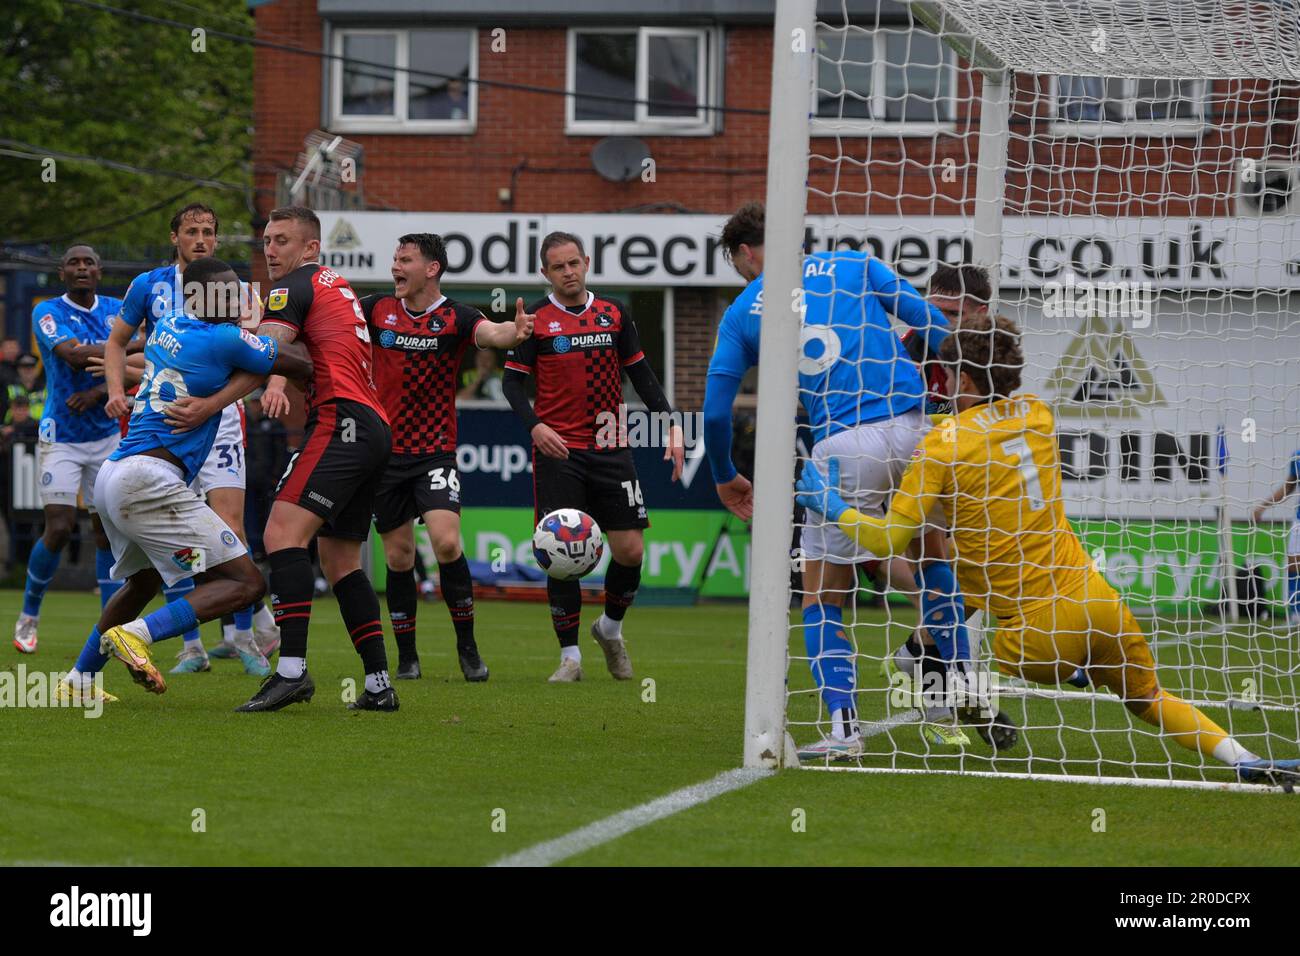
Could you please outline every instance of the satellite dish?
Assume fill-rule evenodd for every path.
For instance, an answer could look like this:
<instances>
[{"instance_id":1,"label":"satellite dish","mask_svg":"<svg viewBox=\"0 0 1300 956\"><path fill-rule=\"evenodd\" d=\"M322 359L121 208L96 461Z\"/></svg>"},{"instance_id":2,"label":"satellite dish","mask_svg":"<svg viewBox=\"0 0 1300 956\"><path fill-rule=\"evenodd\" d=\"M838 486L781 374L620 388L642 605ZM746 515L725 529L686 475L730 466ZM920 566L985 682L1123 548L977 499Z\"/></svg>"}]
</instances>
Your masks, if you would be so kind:
<instances>
[{"instance_id":1,"label":"satellite dish","mask_svg":"<svg viewBox=\"0 0 1300 956\"><path fill-rule=\"evenodd\" d=\"M651 156L649 148L642 139L634 137L613 136L601 140L593 148L591 157L593 168L604 179L614 182L627 182L637 178L642 174L644 161Z\"/></svg>"}]
</instances>

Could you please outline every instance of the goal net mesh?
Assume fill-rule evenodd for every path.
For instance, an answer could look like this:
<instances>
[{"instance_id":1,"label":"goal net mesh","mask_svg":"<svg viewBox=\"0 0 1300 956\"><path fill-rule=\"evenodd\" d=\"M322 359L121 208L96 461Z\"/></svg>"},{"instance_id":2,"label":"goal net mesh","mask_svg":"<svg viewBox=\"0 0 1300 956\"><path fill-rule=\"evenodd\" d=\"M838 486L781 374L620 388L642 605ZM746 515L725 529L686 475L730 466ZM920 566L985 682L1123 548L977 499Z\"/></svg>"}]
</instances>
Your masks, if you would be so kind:
<instances>
[{"instance_id":1,"label":"goal net mesh","mask_svg":"<svg viewBox=\"0 0 1300 956\"><path fill-rule=\"evenodd\" d=\"M1249 751L1265 758L1300 757L1300 624L1288 620L1287 551L1300 551L1296 493L1252 520L1256 508L1282 486L1300 443L1300 158L1297 154L1297 108L1300 104L1300 8L1293 2L965 0L949 3L881 4L865 19L845 4L817 22L804 251L863 250L882 260L925 294L937 263L983 265L994 283L992 308L1022 329L1023 390L1052 407L1064 510L1093 564L1137 616L1164 690L1196 705ZM822 607L836 594L856 667L856 708L863 753L805 759L804 766L830 769L1060 775L1197 786L1230 784L1234 771L1138 717L1105 687L1026 681L1014 661L998 661L997 630L1016 624L981 612L970 622L970 643L992 704L1020 727L1016 745L997 752L970 726L965 747L935 741L925 725L952 719L897 669L895 651L919 629L912 564L858 562L849 585L806 591L813 564L795 541L797 598ZM791 615L785 726L802 748L836 729L813 673L827 662L796 608ZM814 456L815 437L801 427L800 466ZM818 519L799 508L795 523L802 540ZM991 594L965 594L967 611L987 605ZM1078 662L1055 657L1063 677ZM888 462L896 481L908 461ZM803 407L827 398L802 392Z\"/></svg>"}]
</instances>

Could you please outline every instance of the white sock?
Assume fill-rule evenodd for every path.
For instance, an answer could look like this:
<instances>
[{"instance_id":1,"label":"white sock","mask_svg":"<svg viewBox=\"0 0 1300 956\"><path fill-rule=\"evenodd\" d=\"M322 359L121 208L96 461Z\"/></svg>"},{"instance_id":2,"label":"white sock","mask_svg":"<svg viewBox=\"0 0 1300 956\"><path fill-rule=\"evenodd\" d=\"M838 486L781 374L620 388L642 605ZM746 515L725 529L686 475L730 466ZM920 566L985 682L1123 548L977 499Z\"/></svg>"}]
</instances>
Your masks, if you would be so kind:
<instances>
[{"instance_id":1,"label":"white sock","mask_svg":"<svg viewBox=\"0 0 1300 956\"><path fill-rule=\"evenodd\" d=\"M1256 755L1244 748L1231 737L1226 737L1215 746L1212 754L1214 758L1230 766L1247 761L1251 761L1259 759Z\"/></svg>"},{"instance_id":2,"label":"white sock","mask_svg":"<svg viewBox=\"0 0 1300 956\"><path fill-rule=\"evenodd\" d=\"M19 621L39 621L39 615L32 615L25 612L20 612Z\"/></svg>"},{"instance_id":3,"label":"white sock","mask_svg":"<svg viewBox=\"0 0 1300 956\"><path fill-rule=\"evenodd\" d=\"M832 736L842 740L846 740L857 734L856 713L852 708L838 708L832 713L831 722Z\"/></svg>"},{"instance_id":4,"label":"white sock","mask_svg":"<svg viewBox=\"0 0 1300 956\"><path fill-rule=\"evenodd\" d=\"M84 686L88 681L85 679L93 675L84 675L74 667L64 678L63 682L71 686Z\"/></svg>"},{"instance_id":5,"label":"white sock","mask_svg":"<svg viewBox=\"0 0 1300 956\"><path fill-rule=\"evenodd\" d=\"M595 623L601 635L608 640L621 638L621 621L613 620L602 613Z\"/></svg>"},{"instance_id":6,"label":"white sock","mask_svg":"<svg viewBox=\"0 0 1300 956\"><path fill-rule=\"evenodd\" d=\"M138 637L147 644L152 644L153 640L150 635L149 630L143 619L139 618L123 625L123 628Z\"/></svg>"},{"instance_id":7,"label":"white sock","mask_svg":"<svg viewBox=\"0 0 1300 956\"><path fill-rule=\"evenodd\" d=\"M274 616L271 610L263 603L253 615L254 628L263 630L276 627Z\"/></svg>"},{"instance_id":8,"label":"white sock","mask_svg":"<svg viewBox=\"0 0 1300 956\"><path fill-rule=\"evenodd\" d=\"M222 624L223 642L227 644L233 644L234 640L234 633L235 629L233 624Z\"/></svg>"},{"instance_id":9,"label":"white sock","mask_svg":"<svg viewBox=\"0 0 1300 956\"><path fill-rule=\"evenodd\" d=\"M387 670L368 674L365 677L365 686L367 691L377 694L390 686L389 676Z\"/></svg>"},{"instance_id":10,"label":"white sock","mask_svg":"<svg viewBox=\"0 0 1300 956\"><path fill-rule=\"evenodd\" d=\"M292 657L280 656L277 666L276 673L284 678L294 680L301 678L305 670L305 657Z\"/></svg>"},{"instance_id":11,"label":"white sock","mask_svg":"<svg viewBox=\"0 0 1300 956\"><path fill-rule=\"evenodd\" d=\"M576 663L581 664L581 652L578 646L561 646L561 657L562 661L568 659L572 660Z\"/></svg>"},{"instance_id":12,"label":"white sock","mask_svg":"<svg viewBox=\"0 0 1300 956\"><path fill-rule=\"evenodd\" d=\"M232 628L230 642L238 646L250 647L253 643L253 630L248 630L242 631Z\"/></svg>"},{"instance_id":13,"label":"white sock","mask_svg":"<svg viewBox=\"0 0 1300 956\"><path fill-rule=\"evenodd\" d=\"M184 650L193 650L206 653L204 650L201 634L200 636L184 640Z\"/></svg>"}]
</instances>

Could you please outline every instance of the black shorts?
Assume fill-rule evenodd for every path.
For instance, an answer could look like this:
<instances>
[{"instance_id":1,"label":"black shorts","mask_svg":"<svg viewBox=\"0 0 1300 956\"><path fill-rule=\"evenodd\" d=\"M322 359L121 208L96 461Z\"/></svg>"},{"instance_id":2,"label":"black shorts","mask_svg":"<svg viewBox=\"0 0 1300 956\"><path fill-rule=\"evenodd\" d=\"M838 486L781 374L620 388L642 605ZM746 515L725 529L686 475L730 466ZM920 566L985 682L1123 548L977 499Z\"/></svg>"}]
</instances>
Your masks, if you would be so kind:
<instances>
[{"instance_id":1,"label":"black shorts","mask_svg":"<svg viewBox=\"0 0 1300 956\"><path fill-rule=\"evenodd\" d=\"M390 457L375 498L375 521L377 532L384 534L429 511L442 510L459 514L461 509L459 480L456 468L456 455L452 452L435 452L426 454L395 454Z\"/></svg>"},{"instance_id":2,"label":"black shorts","mask_svg":"<svg viewBox=\"0 0 1300 956\"><path fill-rule=\"evenodd\" d=\"M535 511L535 523L551 511L561 508L574 508L588 513L605 532L646 528L650 526L631 451L621 449L613 451L570 450L568 459L552 458L533 451Z\"/></svg>"},{"instance_id":3,"label":"black shorts","mask_svg":"<svg viewBox=\"0 0 1300 956\"><path fill-rule=\"evenodd\" d=\"M302 447L295 452L276 489L276 500L295 504L320 516L325 522L319 535L363 541L369 535L374 499L390 455L391 437L389 427L374 410L358 402L339 400L314 408L308 420Z\"/></svg>"}]
</instances>

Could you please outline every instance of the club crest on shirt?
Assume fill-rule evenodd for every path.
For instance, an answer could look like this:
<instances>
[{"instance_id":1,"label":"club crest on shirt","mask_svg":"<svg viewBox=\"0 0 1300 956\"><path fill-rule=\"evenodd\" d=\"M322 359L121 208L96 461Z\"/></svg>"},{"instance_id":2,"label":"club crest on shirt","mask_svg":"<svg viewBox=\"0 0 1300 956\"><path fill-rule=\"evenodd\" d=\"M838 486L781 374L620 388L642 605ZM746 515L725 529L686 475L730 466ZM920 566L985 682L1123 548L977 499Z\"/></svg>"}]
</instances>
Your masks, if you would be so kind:
<instances>
[{"instance_id":1,"label":"club crest on shirt","mask_svg":"<svg viewBox=\"0 0 1300 956\"><path fill-rule=\"evenodd\" d=\"M42 331L46 336L54 336L57 332L57 324L52 315L46 315L41 318L39 325Z\"/></svg>"},{"instance_id":2,"label":"club crest on shirt","mask_svg":"<svg viewBox=\"0 0 1300 956\"><path fill-rule=\"evenodd\" d=\"M446 325L445 321L438 317L434 316L429 318L428 326L430 331L436 334L444 330Z\"/></svg>"},{"instance_id":3,"label":"club crest on shirt","mask_svg":"<svg viewBox=\"0 0 1300 956\"><path fill-rule=\"evenodd\" d=\"M268 297L267 306L268 311L279 311L286 307L288 300L288 288L277 288L271 290Z\"/></svg>"},{"instance_id":4,"label":"club crest on shirt","mask_svg":"<svg viewBox=\"0 0 1300 956\"><path fill-rule=\"evenodd\" d=\"M607 329L613 325L613 320L611 316L605 313L601 313L596 316L597 324Z\"/></svg>"}]
</instances>

